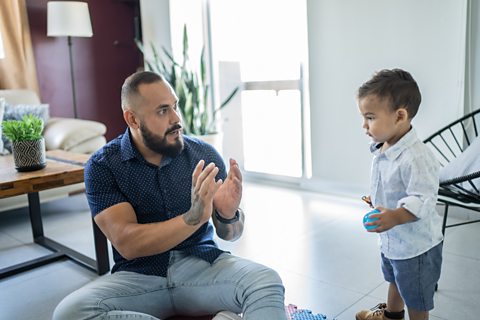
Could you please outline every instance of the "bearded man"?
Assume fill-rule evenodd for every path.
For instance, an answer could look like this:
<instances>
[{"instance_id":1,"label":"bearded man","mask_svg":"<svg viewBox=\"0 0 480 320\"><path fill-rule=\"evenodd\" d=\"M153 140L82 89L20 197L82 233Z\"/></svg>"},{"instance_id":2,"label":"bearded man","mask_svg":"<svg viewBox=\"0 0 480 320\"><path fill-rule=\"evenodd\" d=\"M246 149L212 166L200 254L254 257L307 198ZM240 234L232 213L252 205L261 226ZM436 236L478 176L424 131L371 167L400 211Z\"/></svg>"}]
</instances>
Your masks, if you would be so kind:
<instances>
[{"instance_id":1,"label":"bearded man","mask_svg":"<svg viewBox=\"0 0 480 320\"><path fill-rule=\"evenodd\" d=\"M87 198L95 222L112 244L115 263L110 274L97 279L69 295L58 305L54 313L54 319L120 319L124 318L147 319L164 319L176 315L198 316L219 313L215 319L236 319L239 313L247 320L286 319L284 308L284 288L278 273L264 266L232 255L219 249L213 238L214 228L221 239L234 241L243 233L245 215L239 207L242 195L242 176L237 162L230 158L228 175L221 157L213 147L195 138L183 135L177 96L170 85L158 74L151 72L138 72L128 77L123 84L121 94L123 116L128 127L124 133L93 154L85 168L85 179Z\"/></svg>"}]
</instances>

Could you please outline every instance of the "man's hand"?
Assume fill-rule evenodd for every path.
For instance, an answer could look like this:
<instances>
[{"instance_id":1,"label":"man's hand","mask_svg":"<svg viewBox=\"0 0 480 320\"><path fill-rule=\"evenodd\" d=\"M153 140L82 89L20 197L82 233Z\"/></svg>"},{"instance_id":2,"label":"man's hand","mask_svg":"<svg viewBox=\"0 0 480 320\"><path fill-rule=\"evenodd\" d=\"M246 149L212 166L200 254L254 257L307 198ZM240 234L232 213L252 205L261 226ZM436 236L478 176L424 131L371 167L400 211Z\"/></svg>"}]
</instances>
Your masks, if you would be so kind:
<instances>
[{"instance_id":1,"label":"man's hand","mask_svg":"<svg viewBox=\"0 0 480 320\"><path fill-rule=\"evenodd\" d=\"M375 228L367 230L369 232L379 233L384 232L398 225L410 222L416 220L416 216L411 213L402 207L393 210L381 207L374 208L381 212L377 214L371 214L368 218L373 219L378 218L378 220L366 224L364 225L376 226Z\"/></svg>"},{"instance_id":2,"label":"man's hand","mask_svg":"<svg viewBox=\"0 0 480 320\"><path fill-rule=\"evenodd\" d=\"M191 207L190 210L183 215L184 220L186 224L191 225L203 224L209 220L213 211L213 197L222 184L222 180L215 181L215 177L219 170L214 163L210 163L204 168L205 160L201 160L197 165L192 175Z\"/></svg>"},{"instance_id":3,"label":"man's hand","mask_svg":"<svg viewBox=\"0 0 480 320\"><path fill-rule=\"evenodd\" d=\"M237 163L234 159L230 159L230 168L226 179L224 183L220 186L213 199L213 205L217 210L224 218L229 219L233 218L240 204L242 196L242 176L241 172Z\"/></svg>"}]
</instances>

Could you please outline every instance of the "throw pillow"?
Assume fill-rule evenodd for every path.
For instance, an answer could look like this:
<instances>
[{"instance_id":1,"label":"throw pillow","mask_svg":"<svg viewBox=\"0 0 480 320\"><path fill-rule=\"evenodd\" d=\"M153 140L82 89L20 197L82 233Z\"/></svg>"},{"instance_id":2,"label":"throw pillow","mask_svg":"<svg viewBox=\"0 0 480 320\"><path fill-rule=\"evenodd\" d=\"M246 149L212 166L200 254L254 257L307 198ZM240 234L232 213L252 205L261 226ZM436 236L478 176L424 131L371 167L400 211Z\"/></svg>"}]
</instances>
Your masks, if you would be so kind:
<instances>
[{"instance_id":1,"label":"throw pillow","mask_svg":"<svg viewBox=\"0 0 480 320\"><path fill-rule=\"evenodd\" d=\"M2 136L2 128L1 124L3 120L4 113L5 107L5 99L2 97L0 97L0 136ZM4 146L3 139L0 139L0 155L3 155L8 154L8 151L4 149Z\"/></svg>"},{"instance_id":2,"label":"throw pillow","mask_svg":"<svg viewBox=\"0 0 480 320\"><path fill-rule=\"evenodd\" d=\"M23 116L28 114L32 114L38 117L43 120L44 126L49 118L49 104L23 104L11 105L7 103L5 105L5 109L3 117L3 121L10 120L22 120ZM11 152L11 141L2 135L3 144L5 149Z\"/></svg>"},{"instance_id":3,"label":"throw pillow","mask_svg":"<svg viewBox=\"0 0 480 320\"><path fill-rule=\"evenodd\" d=\"M466 149L457 157L440 170L440 182L464 176L480 171L480 157L478 156L480 153L480 137L476 137L472 142L468 148ZM470 191L475 192L474 188L467 182L462 184L463 188ZM480 190L480 177L472 181L476 187Z\"/></svg>"}]
</instances>

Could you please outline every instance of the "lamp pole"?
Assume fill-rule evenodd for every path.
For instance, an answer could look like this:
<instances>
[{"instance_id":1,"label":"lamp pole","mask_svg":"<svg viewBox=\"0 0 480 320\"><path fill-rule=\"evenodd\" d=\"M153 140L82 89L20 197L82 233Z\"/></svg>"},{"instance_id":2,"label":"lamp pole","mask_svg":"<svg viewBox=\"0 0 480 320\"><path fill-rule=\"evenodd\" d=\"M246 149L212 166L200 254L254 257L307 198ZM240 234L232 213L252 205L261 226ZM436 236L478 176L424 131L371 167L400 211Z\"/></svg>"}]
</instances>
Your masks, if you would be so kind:
<instances>
[{"instance_id":1,"label":"lamp pole","mask_svg":"<svg viewBox=\"0 0 480 320\"><path fill-rule=\"evenodd\" d=\"M72 49L72 41L71 36L67 36L68 45L69 49L70 71L71 78L72 94L73 100L73 104L74 118L78 118L77 112L76 97L76 92L74 76L73 56Z\"/></svg>"},{"instance_id":2,"label":"lamp pole","mask_svg":"<svg viewBox=\"0 0 480 320\"><path fill-rule=\"evenodd\" d=\"M72 47L73 42L71 37L90 37L93 35L91 22L88 7L88 3L83 1L49 1L47 4L47 36L57 37L62 36L67 36L69 51L70 71L72 91L74 118L78 118L77 109L76 90L74 76L73 54Z\"/></svg>"}]
</instances>

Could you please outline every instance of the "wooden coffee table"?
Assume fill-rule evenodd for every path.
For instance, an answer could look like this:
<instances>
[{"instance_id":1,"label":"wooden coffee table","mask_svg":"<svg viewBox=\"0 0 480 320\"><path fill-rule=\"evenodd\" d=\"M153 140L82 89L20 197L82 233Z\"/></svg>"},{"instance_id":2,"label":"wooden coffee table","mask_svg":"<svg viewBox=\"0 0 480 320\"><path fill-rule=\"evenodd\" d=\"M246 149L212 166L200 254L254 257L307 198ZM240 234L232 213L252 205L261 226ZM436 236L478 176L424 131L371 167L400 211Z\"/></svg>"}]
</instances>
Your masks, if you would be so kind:
<instances>
[{"instance_id":1,"label":"wooden coffee table","mask_svg":"<svg viewBox=\"0 0 480 320\"><path fill-rule=\"evenodd\" d=\"M90 258L49 238L44 235L38 191L84 182L84 164L89 160L89 155L75 153L59 150L47 151L47 165L44 169L28 172L18 172L15 168L12 156L0 156L0 199L17 195L28 194L29 212L34 242L54 252L45 256L8 267L0 269L0 279L50 263L61 259L68 258L101 275L109 272L109 263L107 243L106 238L92 219L96 260Z\"/></svg>"}]
</instances>

